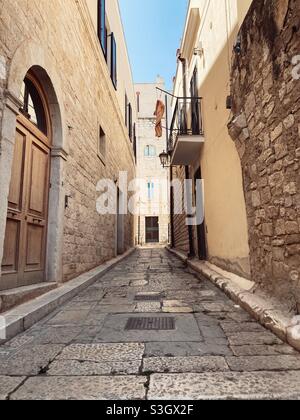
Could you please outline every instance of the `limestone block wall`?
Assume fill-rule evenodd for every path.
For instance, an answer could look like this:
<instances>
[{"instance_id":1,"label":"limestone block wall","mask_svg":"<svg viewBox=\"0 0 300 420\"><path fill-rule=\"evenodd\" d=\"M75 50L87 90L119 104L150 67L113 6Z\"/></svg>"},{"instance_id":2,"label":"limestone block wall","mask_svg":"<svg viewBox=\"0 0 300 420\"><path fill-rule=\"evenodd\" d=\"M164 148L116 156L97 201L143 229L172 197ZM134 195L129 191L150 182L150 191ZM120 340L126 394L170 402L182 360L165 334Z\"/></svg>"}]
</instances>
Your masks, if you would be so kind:
<instances>
[{"instance_id":1,"label":"limestone block wall","mask_svg":"<svg viewBox=\"0 0 300 420\"><path fill-rule=\"evenodd\" d=\"M68 280L114 257L116 252L116 215L100 216L96 210L96 201L99 195L96 189L98 181L103 178L108 178L117 182L119 171L127 171L129 180L135 177L135 164L132 147L118 102L116 93L111 82L108 69L99 44L85 1L43 0L36 1L18 0L0 0L0 133L0 174L5 162L5 129L8 122L2 117L6 99L10 94L17 95L27 71L33 66L40 66L49 77L57 95L61 116L63 137L60 141L66 160L63 171L63 181L60 185L66 195L70 196L69 205L59 223L64 227L63 234L60 238L62 245L62 278L53 280ZM133 216L127 215L124 221L125 250L133 245ZM99 126L101 125L106 135L106 158L104 164L98 157ZM4 208L7 202L8 187L3 194L1 189L1 201ZM56 131L52 142L57 146ZM13 86L15 92L8 92ZM1 183L7 182L2 178Z\"/></svg>"},{"instance_id":2,"label":"limestone block wall","mask_svg":"<svg viewBox=\"0 0 300 420\"><path fill-rule=\"evenodd\" d=\"M273 293L286 299L292 309L300 311L300 181L299 168L300 146L300 81L295 64L296 56L300 54L300 3L296 0L254 0L240 32L240 52L235 52L233 59L231 91L233 102L233 110L234 117L229 126L230 133L235 142L242 163L248 223L252 279Z\"/></svg>"},{"instance_id":3,"label":"limestone block wall","mask_svg":"<svg viewBox=\"0 0 300 420\"><path fill-rule=\"evenodd\" d=\"M146 234L145 217L159 217L159 242L162 244L168 244L169 222L169 206L168 199L169 195L168 184L169 169L162 167L159 156L162 152L166 150L166 134L165 134L166 120L164 117L162 121L163 131L163 138L156 138L155 131L156 118L154 114L156 104L159 94L155 88L165 89L164 81L161 77L157 77L156 83L143 83L135 84L135 91L139 99L139 107L137 127L137 177L144 182L146 186L149 181L154 184L153 198L150 201L146 190L139 198L138 207L138 212L141 216L140 221L140 242L145 244L146 238ZM148 146L152 147L154 151L153 156L149 156L145 155L145 150ZM135 231L138 232L138 225Z\"/></svg>"}]
</instances>

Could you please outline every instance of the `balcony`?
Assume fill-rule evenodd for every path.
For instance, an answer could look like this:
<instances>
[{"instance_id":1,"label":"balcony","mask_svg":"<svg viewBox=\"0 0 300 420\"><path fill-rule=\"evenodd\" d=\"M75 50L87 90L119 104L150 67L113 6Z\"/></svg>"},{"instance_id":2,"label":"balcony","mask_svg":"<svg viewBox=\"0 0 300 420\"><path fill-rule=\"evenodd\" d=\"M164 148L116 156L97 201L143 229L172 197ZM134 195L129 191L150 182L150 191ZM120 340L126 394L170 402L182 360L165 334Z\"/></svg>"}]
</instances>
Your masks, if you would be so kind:
<instances>
[{"instance_id":1,"label":"balcony","mask_svg":"<svg viewBox=\"0 0 300 420\"><path fill-rule=\"evenodd\" d=\"M187 166L191 165L200 158L200 154L204 144L204 137L201 110L201 98L177 98L176 104L170 130L170 134L168 144L168 151L171 156L171 165L176 166Z\"/></svg>"}]
</instances>

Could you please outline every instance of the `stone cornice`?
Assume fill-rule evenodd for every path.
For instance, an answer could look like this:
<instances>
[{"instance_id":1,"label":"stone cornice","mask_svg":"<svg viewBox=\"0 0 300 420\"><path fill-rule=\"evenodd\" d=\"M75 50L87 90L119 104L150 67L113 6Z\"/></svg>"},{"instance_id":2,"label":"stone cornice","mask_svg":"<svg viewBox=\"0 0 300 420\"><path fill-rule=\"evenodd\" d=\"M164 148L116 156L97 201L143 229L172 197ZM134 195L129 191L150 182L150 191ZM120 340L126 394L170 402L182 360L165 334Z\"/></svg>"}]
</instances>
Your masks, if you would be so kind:
<instances>
[{"instance_id":1,"label":"stone cornice","mask_svg":"<svg viewBox=\"0 0 300 420\"><path fill-rule=\"evenodd\" d=\"M67 161L68 157L68 153L62 148L53 148L51 152L51 157L58 157L63 159L63 160Z\"/></svg>"}]
</instances>

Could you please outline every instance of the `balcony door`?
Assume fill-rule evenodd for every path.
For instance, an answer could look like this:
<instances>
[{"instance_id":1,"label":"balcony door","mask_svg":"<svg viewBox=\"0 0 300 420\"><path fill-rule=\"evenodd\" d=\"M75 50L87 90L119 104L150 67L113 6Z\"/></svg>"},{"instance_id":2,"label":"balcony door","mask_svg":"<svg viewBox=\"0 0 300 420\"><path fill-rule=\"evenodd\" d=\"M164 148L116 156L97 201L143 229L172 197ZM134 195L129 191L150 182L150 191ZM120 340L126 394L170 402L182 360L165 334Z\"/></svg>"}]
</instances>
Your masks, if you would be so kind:
<instances>
[{"instance_id":1,"label":"balcony door","mask_svg":"<svg viewBox=\"0 0 300 420\"><path fill-rule=\"evenodd\" d=\"M197 68L195 68L192 79L191 80L190 86L191 102L191 115L192 119L191 123L192 127L192 134L195 135L199 135L200 133L200 106L198 96L199 98L198 89L198 75Z\"/></svg>"}]
</instances>

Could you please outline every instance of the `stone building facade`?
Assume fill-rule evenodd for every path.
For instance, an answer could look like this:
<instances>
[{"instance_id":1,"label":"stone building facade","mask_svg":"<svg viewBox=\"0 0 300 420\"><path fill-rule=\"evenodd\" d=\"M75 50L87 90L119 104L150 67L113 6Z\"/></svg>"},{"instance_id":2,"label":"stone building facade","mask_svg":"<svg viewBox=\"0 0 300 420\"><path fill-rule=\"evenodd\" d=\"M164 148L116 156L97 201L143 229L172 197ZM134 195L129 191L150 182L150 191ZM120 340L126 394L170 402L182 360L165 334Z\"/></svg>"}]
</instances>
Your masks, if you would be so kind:
<instances>
[{"instance_id":1,"label":"stone building facade","mask_svg":"<svg viewBox=\"0 0 300 420\"><path fill-rule=\"evenodd\" d=\"M231 93L233 101L232 109L234 116L229 126L229 130L238 151L242 163L244 191L246 200L252 279L266 289L289 302L292 309L300 310L300 181L299 168L300 146L300 77L299 73L300 35L300 5L298 0L255 0L252 5L240 31L237 46L233 58Z\"/></svg>"},{"instance_id":2,"label":"stone building facade","mask_svg":"<svg viewBox=\"0 0 300 420\"><path fill-rule=\"evenodd\" d=\"M162 121L163 131L163 137L159 139L155 137L155 128L156 118L154 114L157 99L162 96L165 103L165 94L157 90L157 87L165 91L165 84L162 78L158 77L155 83L143 83L135 84L135 88L138 106L137 141L137 178L142 181L141 194L137 202L136 219L136 242L141 245L153 243L167 244L169 239L169 221L168 188L168 169L162 167L159 157L160 153L166 150L166 112Z\"/></svg>"},{"instance_id":3,"label":"stone building facade","mask_svg":"<svg viewBox=\"0 0 300 420\"><path fill-rule=\"evenodd\" d=\"M62 283L101 264L134 245L134 221L131 215L100 215L95 208L101 191L97 191L98 180L107 179L118 185L119 171L126 171L129 180L135 177L135 167L133 127L136 119L134 91L117 0L102 1L92 0L65 1L61 0L18 1L0 0L0 259L2 266L0 281L0 290L43 282ZM23 122L26 127L26 134L37 147L45 152L45 157L34 152L38 160L30 160L31 170L35 175L29 182L31 191L36 190L36 196L23 188L22 172L15 178L19 166L15 164L15 159L22 150L16 143L16 131L23 133ZM28 86L34 85L28 99L38 91L41 98L33 98L34 106L42 101L47 121L47 136L40 132L38 127L26 118L20 94L25 77ZM12 210L7 206L8 199L23 190L24 195ZM105 54L100 42L104 24L108 47ZM49 183L41 193L41 180L48 173ZM24 228L25 235L21 246L19 242L19 231ZM26 155L23 162L26 167L30 154ZM23 200L32 204L23 209ZM39 246L44 247L44 256L39 253ZM43 208L38 216L39 199ZM115 18L109 23L110 14ZM24 209L25 218L20 217ZM125 91L127 100L125 109Z\"/></svg>"}]
</instances>

